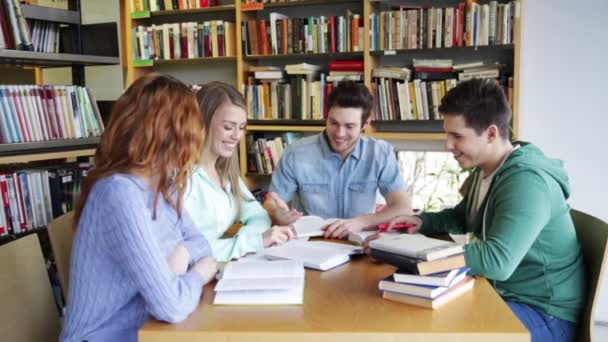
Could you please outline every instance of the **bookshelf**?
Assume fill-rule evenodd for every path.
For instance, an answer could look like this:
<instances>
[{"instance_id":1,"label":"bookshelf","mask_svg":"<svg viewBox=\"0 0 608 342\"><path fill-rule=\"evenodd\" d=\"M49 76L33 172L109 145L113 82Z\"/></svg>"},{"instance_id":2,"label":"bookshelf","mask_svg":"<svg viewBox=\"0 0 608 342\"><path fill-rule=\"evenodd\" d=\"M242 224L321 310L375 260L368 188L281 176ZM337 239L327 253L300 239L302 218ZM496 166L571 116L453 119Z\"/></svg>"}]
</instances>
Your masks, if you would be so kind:
<instances>
[{"instance_id":1,"label":"bookshelf","mask_svg":"<svg viewBox=\"0 0 608 342\"><path fill-rule=\"evenodd\" d=\"M2 108L0 115L3 141L0 145L0 188L6 199L0 221L0 244L37 232L44 232L47 223L71 208L73 194L78 192L80 182L88 171L88 165L74 162L94 155L102 130L102 117L92 92L84 88L85 82L85 66L119 65L117 23L83 24L81 18L81 5L79 0L68 0L66 9L21 4L22 19L18 14L14 14L18 19L33 20L29 24L29 36L23 32L22 36L31 39L33 48L28 50L0 49L0 64L23 70L33 68L34 78L26 85L13 83L0 85ZM45 85L41 73L41 68L55 68L70 67L72 74L72 86ZM8 26L8 33L12 36L16 26Z\"/></svg>"},{"instance_id":2,"label":"bookshelf","mask_svg":"<svg viewBox=\"0 0 608 342\"><path fill-rule=\"evenodd\" d=\"M214 15L228 15L236 23L235 38L235 56L226 62L234 64L230 74L226 76L242 91L252 73L249 68L263 66L277 66L281 68L288 64L307 63L320 65L325 72L330 60L363 61L362 81L371 90L374 86L373 70L381 66L411 66L413 59L451 59L456 64L478 61L485 63L500 63L512 78L511 98L513 111L513 131L516 137L519 130L519 99L520 37L521 9L524 0L520 0L517 9L511 12L511 36L506 43L498 43L491 45L478 44L470 46L456 44L456 37L452 47L444 47L441 39L438 47L379 49L372 46L372 14L389 10L398 10L401 5L406 9L419 8L442 8L453 8L455 17L460 2L469 7L470 0L408 0L398 1L350 0L334 0L270 1L266 3L245 4L238 0L213 8L170 11L172 21L213 20ZM243 49L244 36L239 24L245 21L265 19L268 23L270 13L274 12L284 14L291 18L314 16L327 16L344 14L346 9L361 16L360 25L365 36L358 51L336 52L271 54L246 53ZM144 66L138 66L141 62L134 61L132 29L141 22L139 13L131 14L130 1L121 0L122 31L123 59L127 85L138 77L155 70L155 65L166 63L188 67L195 65L202 70L213 69L212 58L188 59L149 62ZM371 137L395 141L431 141L436 142L445 140L440 120L375 120L364 134ZM285 132L303 132L310 134L323 131L324 120L265 119L259 120L249 119L246 135L266 132L272 136ZM241 175L249 185L257 184L261 175L247 172L247 139L243 139L239 147ZM149 18L160 17L167 11L146 14ZM473 0L481 6L490 4L490 0ZM498 0L497 6L508 4L508 0ZM200 16L192 17L197 12Z\"/></svg>"}]
</instances>

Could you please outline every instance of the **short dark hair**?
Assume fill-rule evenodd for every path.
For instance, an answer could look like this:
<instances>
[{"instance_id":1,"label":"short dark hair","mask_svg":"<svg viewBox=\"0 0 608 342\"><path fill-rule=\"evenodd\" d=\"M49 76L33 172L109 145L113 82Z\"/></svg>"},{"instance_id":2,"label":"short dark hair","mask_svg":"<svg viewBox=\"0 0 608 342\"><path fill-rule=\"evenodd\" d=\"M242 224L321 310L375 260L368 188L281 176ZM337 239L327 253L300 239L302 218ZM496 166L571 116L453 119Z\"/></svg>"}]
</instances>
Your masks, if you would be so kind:
<instances>
[{"instance_id":1,"label":"short dark hair","mask_svg":"<svg viewBox=\"0 0 608 342\"><path fill-rule=\"evenodd\" d=\"M329 95L327 103L328 109L329 110L334 107L349 108L362 108L362 119L361 123L364 124L371 114L371 110L374 104L374 98L366 86L362 84L351 81L343 81L338 84Z\"/></svg>"},{"instance_id":2,"label":"short dark hair","mask_svg":"<svg viewBox=\"0 0 608 342\"><path fill-rule=\"evenodd\" d=\"M504 92L497 84L495 80L489 79L472 79L460 83L446 94L441 101L439 108L439 112L444 116L448 116L463 115L467 126L473 128L478 135L492 124L497 125L500 136L504 139L509 139L509 130L512 113L507 99Z\"/></svg>"}]
</instances>

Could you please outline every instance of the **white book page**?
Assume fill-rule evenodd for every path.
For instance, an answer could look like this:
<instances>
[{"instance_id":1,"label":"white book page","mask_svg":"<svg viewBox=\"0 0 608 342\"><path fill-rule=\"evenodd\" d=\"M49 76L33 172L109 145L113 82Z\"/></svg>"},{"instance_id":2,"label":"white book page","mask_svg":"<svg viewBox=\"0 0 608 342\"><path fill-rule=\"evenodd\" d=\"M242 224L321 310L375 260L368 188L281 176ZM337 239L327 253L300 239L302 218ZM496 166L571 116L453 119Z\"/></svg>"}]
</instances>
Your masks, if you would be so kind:
<instances>
[{"instance_id":1,"label":"white book page","mask_svg":"<svg viewBox=\"0 0 608 342\"><path fill-rule=\"evenodd\" d=\"M227 264L222 275L222 279L235 279L278 278L287 278L291 277L300 278L304 278L304 270L301 262L293 260L283 260L283 261L236 262L231 262Z\"/></svg>"},{"instance_id":2,"label":"white book page","mask_svg":"<svg viewBox=\"0 0 608 342\"><path fill-rule=\"evenodd\" d=\"M312 242L294 240L277 247L267 248L264 252L267 258L272 259L285 259L301 261L306 267L322 270L326 270L349 260L352 250L348 250L344 248L334 248L323 245L316 245Z\"/></svg>"},{"instance_id":3,"label":"white book page","mask_svg":"<svg viewBox=\"0 0 608 342\"><path fill-rule=\"evenodd\" d=\"M295 288L299 288L303 286L304 278L292 277L287 278L261 278L242 280L244 279L223 279L215 286L214 291L232 291L255 290L286 290Z\"/></svg>"},{"instance_id":4,"label":"white book page","mask_svg":"<svg viewBox=\"0 0 608 342\"><path fill-rule=\"evenodd\" d=\"M303 216L296 221L293 225L295 231L298 238L310 237L319 236L323 236L324 232L320 229L338 220L337 218L332 218L326 220L320 217L316 216Z\"/></svg>"},{"instance_id":5,"label":"white book page","mask_svg":"<svg viewBox=\"0 0 608 342\"><path fill-rule=\"evenodd\" d=\"M217 292L215 293L214 304L231 305L266 305L303 304L303 297L304 287L303 287L286 290L238 291L229 291Z\"/></svg>"}]
</instances>

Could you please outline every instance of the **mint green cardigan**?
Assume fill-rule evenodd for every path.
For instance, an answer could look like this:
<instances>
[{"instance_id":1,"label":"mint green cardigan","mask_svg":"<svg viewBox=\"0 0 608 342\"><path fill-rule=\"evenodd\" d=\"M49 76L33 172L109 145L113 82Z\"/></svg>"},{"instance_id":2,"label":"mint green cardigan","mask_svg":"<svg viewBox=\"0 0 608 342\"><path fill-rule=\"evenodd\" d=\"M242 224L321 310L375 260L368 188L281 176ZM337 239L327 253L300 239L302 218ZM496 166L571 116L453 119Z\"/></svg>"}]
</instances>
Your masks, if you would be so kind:
<instances>
[{"instance_id":1,"label":"mint green cardigan","mask_svg":"<svg viewBox=\"0 0 608 342\"><path fill-rule=\"evenodd\" d=\"M214 258L218 261L226 261L243 256L248 253L261 251L263 247L262 233L271 227L271 221L267 213L255 199L240 178L239 183L242 196L240 200L240 217L237 218L235 200L228 183L223 189L211 180L203 169L198 167L190 178L189 186L185 193L184 206L198 229L205 237L210 244ZM244 224L232 238L222 238L224 234L233 224L239 222Z\"/></svg>"}]
</instances>

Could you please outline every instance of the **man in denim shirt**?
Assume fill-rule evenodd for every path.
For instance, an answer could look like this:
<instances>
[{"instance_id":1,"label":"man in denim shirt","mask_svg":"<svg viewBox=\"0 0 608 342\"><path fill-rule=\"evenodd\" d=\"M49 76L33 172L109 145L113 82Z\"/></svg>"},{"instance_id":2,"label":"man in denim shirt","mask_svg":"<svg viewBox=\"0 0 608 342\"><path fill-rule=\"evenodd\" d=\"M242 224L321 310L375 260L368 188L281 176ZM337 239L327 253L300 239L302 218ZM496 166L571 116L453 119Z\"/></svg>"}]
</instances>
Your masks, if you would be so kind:
<instances>
[{"instance_id":1,"label":"man in denim shirt","mask_svg":"<svg viewBox=\"0 0 608 342\"><path fill-rule=\"evenodd\" d=\"M360 231L388 221L403 212L411 212L411 203L401 176L392 146L384 141L362 136L361 133L370 122L373 97L364 85L351 82L342 82L329 94L328 103L329 108L325 132L305 138L287 147L273 174L269 197L264 204L274 222L283 225L292 223L302 214L298 211L289 209L285 203L291 201L304 215L314 215L326 218L341 218L325 228L325 237L346 238L350 232ZM376 193L378 189L388 203L386 209L375 214Z\"/></svg>"}]
</instances>

